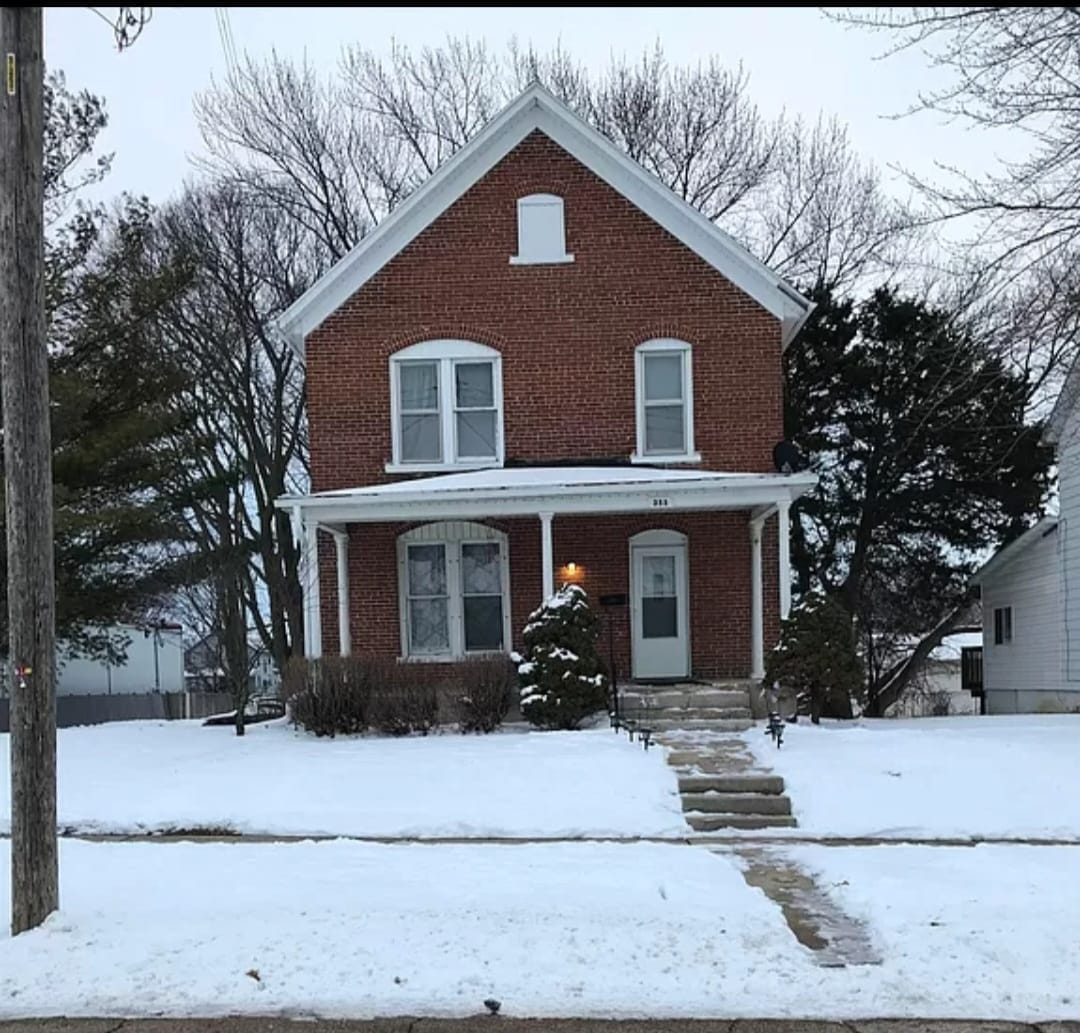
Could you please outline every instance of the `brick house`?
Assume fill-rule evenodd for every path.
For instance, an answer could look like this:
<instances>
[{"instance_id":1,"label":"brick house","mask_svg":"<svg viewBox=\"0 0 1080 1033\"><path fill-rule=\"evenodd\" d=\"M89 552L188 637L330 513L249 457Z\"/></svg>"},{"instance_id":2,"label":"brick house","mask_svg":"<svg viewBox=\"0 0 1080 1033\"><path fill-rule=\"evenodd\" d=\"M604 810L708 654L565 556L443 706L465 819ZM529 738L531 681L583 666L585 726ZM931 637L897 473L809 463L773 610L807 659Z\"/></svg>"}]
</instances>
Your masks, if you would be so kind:
<instances>
[{"instance_id":1,"label":"brick house","mask_svg":"<svg viewBox=\"0 0 1080 1033\"><path fill-rule=\"evenodd\" d=\"M619 676L644 680L761 676L764 652L789 605L788 520L790 503L816 482L812 474L776 472L772 450L782 436L782 351L805 321L811 305L749 253L537 85L525 91L293 305L281 318L280 329L306 358L312 494L282 498L307 560L304 631L309 656L341 652L434 661L514 648L529 613L564 580L582 584L610 624Z\"/></svg>"}]
</instances>

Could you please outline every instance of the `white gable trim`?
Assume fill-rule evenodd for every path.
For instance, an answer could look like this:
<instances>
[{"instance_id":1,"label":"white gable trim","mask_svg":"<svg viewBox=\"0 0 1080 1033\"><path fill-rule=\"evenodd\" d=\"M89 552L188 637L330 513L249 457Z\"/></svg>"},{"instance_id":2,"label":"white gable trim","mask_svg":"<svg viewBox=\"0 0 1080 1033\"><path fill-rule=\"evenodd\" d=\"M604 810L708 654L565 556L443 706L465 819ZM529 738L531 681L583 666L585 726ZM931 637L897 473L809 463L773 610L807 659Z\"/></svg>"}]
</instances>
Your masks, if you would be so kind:
<instances>
[{"instance_id":1,"label":"white gable trim","mask_svg":"<svg viewBox=\"0 0 1080 1033\"><path fill-rule=\"evenodd\" d=\"M1031 546L1058 529L1058 516L1048 516L1042 518L1034 525L996 553L975 573L972 579L975 584L981 584L1010 564Z\"/></svg>"},{"instance_id":2,"label":"white gable trim","mask_svg":"<svg viewBox=\"0 0 1080 1033\"><path fill-rule=\"evenodd\" d=\"M785 346L796 336L813 305L717 226L675 194L539 85L532 85L498 115L281 315L277 327L302 355L305 338L531 133L540 130L782 322L782 341Z\"/></svg>"}]
</instances>

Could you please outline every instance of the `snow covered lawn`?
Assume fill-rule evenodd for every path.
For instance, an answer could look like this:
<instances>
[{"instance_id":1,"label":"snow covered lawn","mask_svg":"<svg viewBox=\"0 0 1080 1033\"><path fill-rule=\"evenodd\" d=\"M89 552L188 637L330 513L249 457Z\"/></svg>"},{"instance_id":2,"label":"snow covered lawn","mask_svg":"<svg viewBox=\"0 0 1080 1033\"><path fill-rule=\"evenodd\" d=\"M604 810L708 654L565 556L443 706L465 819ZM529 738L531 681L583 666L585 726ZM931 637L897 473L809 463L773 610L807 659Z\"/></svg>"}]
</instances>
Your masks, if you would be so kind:
<instances>
[{"instance_id":1,"label":"snow covered lawn","mask_svg":"<svg viewBox=\"0 0 1080 1033\"><path fill-rule=\"evenodd\" d=\"M1072 893L1080 850L1071 847L839 848L792 846L791 853L824 875L826 887L844 906L867 919L882 965L823 969L789 932L778 908L744 882L734 860L695 846L642 844L388 846L344 841L288 844L97 844L65 840L61 845L62 910L41 929L10 940L0 933L0 1018L40 1015L265 1014L346 1016L472 1014L494 996L508 1015L904 1017L1080 1018L1075 976L1080 969L1080 894ZM0 841L0 899L7 900L7 844Z\"/></svg>"},{"instance_id":2,"label":"snow covered lawn","mask_svg":"<svg viewBox=\"0 0 1080 1033\"><path fill-rule=\"evenodd\" d=\"M211 828L258 834L330 834L377 836L545 837L686 835L674 775L658 749L647 752L608 729L567 733L508 732L487 736L444 735L402 739L315 739L280 721L253 726L238 740L229 728L205 728L196 722L126 722L60 730L58 745L59 822L62 828L85 832L137 833L152 830ZM0 735L0 832L9 831L8 735Z\"/></svg>"},{"instance_id":3,"label":"snow covered lawn","mask_svg":"<svg viewBox=\"0 0 1080 1033\"><path fill-rule=\"evenodd\" d=\"M802 835L907 837L1023 837L1065 839L1080 837L1080 715L1044 716L959 717L824 723L817 728L807 723L786 727L783 747L778 752L759 726L745 735L758 759L784 777Z\"/></svg>"}]
</instances>

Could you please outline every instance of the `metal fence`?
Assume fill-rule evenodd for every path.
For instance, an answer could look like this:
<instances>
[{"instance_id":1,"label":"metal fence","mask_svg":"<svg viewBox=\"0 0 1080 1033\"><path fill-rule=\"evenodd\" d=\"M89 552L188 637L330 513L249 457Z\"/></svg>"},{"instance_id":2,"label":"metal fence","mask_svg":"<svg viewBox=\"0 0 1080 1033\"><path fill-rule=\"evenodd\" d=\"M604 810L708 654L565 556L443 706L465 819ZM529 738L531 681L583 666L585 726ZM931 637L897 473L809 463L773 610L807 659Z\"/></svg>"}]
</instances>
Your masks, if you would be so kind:
<instances>
[{"instance_id":1,"label":"metal fence","mask_svg":"<svg viewBox=\"0 0 1080 1033\"><path fill-rule=\"evenodd\" d=\"M57 697L57 724L60 728L127 720L203 718L232 710L232 697L227 693L182 693L160 693L93 695L66 695ZM0 697L0 733L9 731L10 700Z\"/></svg>"}]
</instances>

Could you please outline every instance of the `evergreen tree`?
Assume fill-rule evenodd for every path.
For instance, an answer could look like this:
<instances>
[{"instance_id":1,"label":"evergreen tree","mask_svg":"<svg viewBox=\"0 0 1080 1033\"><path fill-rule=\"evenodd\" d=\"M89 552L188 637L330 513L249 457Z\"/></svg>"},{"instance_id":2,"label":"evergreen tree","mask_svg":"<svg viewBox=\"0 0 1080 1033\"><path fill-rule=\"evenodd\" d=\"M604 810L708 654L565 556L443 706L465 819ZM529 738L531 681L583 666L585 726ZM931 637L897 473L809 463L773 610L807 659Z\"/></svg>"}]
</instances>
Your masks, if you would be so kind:
<instances>
[{"instance_id":1,"label":"evergreen tree","mask_svg":"<svg viewBox=\"0 0 1080 1033\"><path fill-rule=\"evenodd\" d=\"M848 718L852 717L852 699L860 696L864 688L864 671L856 649L850 617L837 600L816 592L808 594L793 610L790 617L782 623L780 641L767 658L765 685L777 684L809 699L812 722L819 723L821 716Z\"/></svg>"},{"instance_id":2,"label":"evergreen tree","mask_svg":"<svg viewBox=\"0 0 1080 1033\"><path fill-rule=\"evenodd\" d=\"M953 313L881 288L859 305L819 293L815 315L786 355L786 435L811 459L821 484L794 506L792 557L801 592L817 588L834 597L857 626L865 652L885 639L916 638L916 648L878 672L868 686L867 712L880 715L893 703L931 650L966 616L973 598L970 577L984 553L1017 535L1040 513L1050 486L1051 451L1040 443L1041 427L1024 419L1032 390L1026 376Z\"/></svg>"},{"instance_id":3,"label":"evergreen tree","mask_svg":"<svg viewBox=\"0 0 1080 1033\"><path fill-rule=\"evenodd\" d=\"M525 656L518 664L522 713L532 724L549 729L576 729L584 718L606 707L608 682L598 654L599 619L590 606L584 589L572 584L565 585L532 614L524 630Z\"/></svg>"},{"instance_id":4,"label":"evergreen tree","mask_svg":"<svg viewBox=\"0 0 1080 1033\"><path fill-rule=\"evenodd\" d=\"M98 629L120 622L143 622L178 583L194 575L187 511L195 492L176 488L201 444L176 402L191 375L182 362L161 345L160 318L164 304L186 289L192 271L183 254L163 251L156 240L148 203L124 197L111 212L83 206L68 214L65 204L79 187L97 179L105 167L100 161L88 172L79 171L105 121L100 103L87 94L71 95L55 75L47 92L46 204L53 222L48 239L46 272L50 359L58 636L87 652L122 652L123 643L104 639ZM6 586L5 536L0 531L0 586ZM6 639L6 601L0 604L0 636Z\"/></svg>"}]
</instances>

